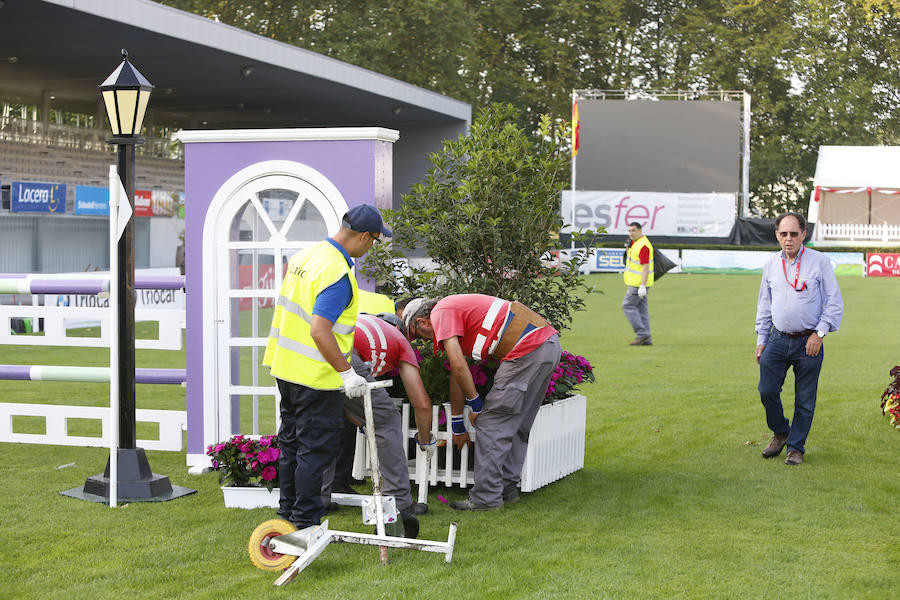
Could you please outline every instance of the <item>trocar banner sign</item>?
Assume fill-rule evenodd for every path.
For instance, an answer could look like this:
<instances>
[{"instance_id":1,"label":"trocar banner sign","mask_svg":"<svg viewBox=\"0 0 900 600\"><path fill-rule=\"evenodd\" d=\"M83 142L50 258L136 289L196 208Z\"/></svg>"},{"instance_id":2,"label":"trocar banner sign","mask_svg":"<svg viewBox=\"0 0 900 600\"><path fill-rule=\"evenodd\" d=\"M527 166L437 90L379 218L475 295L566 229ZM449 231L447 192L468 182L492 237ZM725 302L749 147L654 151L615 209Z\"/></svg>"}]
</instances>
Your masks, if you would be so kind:
<instances>
[{"instance_id":1,"label":"trocar banner sign","mask_svg":"<svg viewBox=\"0 0 900 600\"><path fill-rule=\"evenodd\" d=\"M66 210L66 185L53 183L21 182L15 182L11 183L10 206L11 212L43 212L64 214Z\"/></svg>"},{"instance_id":2,"label":"trocar banner sign","mask_svg":"<svg viewBox=\"0 0 900 600\"><path fill-rule=\"evenodd\" d=\"M735 222L735 195L730 193L673 193L610 191L576 191L574 199L571 190L566 190L562 192L561 215L564 223L574 225L575 230L596 230L602 227L610 234L627 235L628 223L635 222L641 223L643 231L652 241L652 236L728 237ZM563 233L571 233L572 227L565 227Z\"/></svg>"}]
</instances>

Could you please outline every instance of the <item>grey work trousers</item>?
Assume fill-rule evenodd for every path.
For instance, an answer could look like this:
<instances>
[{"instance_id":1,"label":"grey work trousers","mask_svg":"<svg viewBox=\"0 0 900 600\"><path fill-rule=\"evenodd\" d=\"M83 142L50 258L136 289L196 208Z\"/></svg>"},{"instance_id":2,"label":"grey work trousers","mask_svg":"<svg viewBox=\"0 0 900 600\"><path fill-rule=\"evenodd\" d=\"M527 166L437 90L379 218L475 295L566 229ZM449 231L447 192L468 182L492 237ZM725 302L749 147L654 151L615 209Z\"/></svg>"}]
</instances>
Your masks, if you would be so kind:
<instances>
[{"instance_id":1,"label":"grey work trousers","mask_svg":"<svg viewBox=\"0 0 900 600\"><path fill-rule=\"evenodd\" d=\"M386 496L394 496L398 512L406 512L412 510L413 503L411 495L408 466L404 445L406 441L402 435L402 422L400 413L384 388L378 388L371 391L373 415L380 470L382 478L382 493ZM365 423L363 398L344 398L344 408L360 422ZM354 351L351 358L351 365L356 372L369 381L374 381L371 372L371 364L362 361ZM326 471L323 478L322 495L326 507L331 499L331 489L334 477L335 464L334 461Z\"/></svg>"},{"instance_id":2,"label":"grey work trousers","mask_svg":"<svg viewBox=\"0 0 900 600\"><path fill-rule=\"evenodd\" d=\"M475 466L474 485L470 491L469 498L472 503L481 506L497 507L503 504L502 491L518 485L527 450L529 435L538 411L545 397L551 376L561 358L561 348L558 333L530 353L515 359L501 362L492 387L485 398L483 410L476 420Z\"/></svg>"},{"instance_id":3,"label":"grey work trousers","mask_svg":"<svg viewBox=\"0 0 900 600\"><path fill-rule=\"evenodd\" d=\"M627 290L622 303L622 308L625 315L632 327L637 337L647 337L651 335L648 301L649 296L642 299L638 295L638 287L631 286L627 286Z\"/></svg>"}]
</instances>

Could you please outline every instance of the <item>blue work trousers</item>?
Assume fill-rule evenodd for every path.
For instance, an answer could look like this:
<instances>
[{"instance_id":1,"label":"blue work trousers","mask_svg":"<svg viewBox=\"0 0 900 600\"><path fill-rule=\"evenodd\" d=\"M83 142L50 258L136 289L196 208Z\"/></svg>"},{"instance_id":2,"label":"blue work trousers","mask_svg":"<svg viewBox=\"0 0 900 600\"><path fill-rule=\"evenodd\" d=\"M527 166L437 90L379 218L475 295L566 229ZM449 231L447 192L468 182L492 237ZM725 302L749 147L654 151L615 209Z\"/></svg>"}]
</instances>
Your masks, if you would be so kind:
<instances>
[{"instance_id":1,"label":"blue work trousers","mask_svg":"<svg viewBox=\"0 0 900 600\"><path fill-rule=\"evenodd\" d=\"M766 412L767 425L776 435L787 435L787 448L805 453L805 443L811 427L816 404L818 380L824 356L824 345L816 357L808 356L806 352L807 336L789 338L774 328L760 358L760 379L758 387L762 403ZM793 367L795 380L794 419L789 423L784 414L781 399L781 391L789 367Z\"/></svg>"},{"instance_id":2,"label":"blue work trousers","mask_svg":"<svg viewBox=\"0 0 900 600\"><path fill-rule=\"evenodd\" d=\"M319 524L325 513L321 492L324 473L338 454L343 426L343 405L344 393L340 390L318 390L278 379L277 383L281 396L280 410L281 422L278 438L280 451L279 468L280 504L278 514L300 528Z\"/></svg>"}]
</instances>

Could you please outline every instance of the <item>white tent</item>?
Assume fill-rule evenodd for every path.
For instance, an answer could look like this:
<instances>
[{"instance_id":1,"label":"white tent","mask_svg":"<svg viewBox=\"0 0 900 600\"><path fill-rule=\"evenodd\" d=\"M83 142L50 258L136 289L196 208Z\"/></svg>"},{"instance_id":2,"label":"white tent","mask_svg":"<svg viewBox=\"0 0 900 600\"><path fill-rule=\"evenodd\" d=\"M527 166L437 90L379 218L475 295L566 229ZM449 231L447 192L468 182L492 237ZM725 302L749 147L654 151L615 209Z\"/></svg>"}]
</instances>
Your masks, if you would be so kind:
<instances>
[{"instance_id":1,"label":"white tent","mask_svg":"<svg viewBox=\"0 0 900 600\"><path fill-rule=\"evenodd\" d=\"M816 224L813 241L842 244L900 244L900 146L820 146L808 214L809 221Z\"/></svg>"}]
</instances>

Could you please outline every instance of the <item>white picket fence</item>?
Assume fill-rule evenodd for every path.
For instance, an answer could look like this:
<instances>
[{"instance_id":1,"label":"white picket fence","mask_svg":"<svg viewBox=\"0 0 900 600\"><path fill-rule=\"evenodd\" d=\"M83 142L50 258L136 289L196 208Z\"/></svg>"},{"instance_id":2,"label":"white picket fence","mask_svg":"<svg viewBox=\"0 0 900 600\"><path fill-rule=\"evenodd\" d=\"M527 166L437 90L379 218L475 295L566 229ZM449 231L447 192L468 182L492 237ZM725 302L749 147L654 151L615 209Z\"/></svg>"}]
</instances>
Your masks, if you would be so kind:
<instances>
[{"instance_id":1,"label":"white picket fence","mask_svg":"<svg viewBox=\"0 0 900 600\"><path fill-rule=\"evenodd\" d=\"M109 407L98 407L13 403L0 402L0 442L95 447L109 447L110 411ZM158 439L137 439L138 447L150 450L180 451L184 449L183 436L187 424L186 411L143 409L136 409L135 414L136 421L154 423L158 424ZM100 421L101 434L97 437L69 435L69 419L91 420ZM45 424L44 433L27 433L15 432L13 420L17 416L30 417L43 417Z\"/></svg>"},{"instance_id":2,"label":"white picket fence","mask_svg":"<svg viewBox=\"0 0 900 600\"><path fill-rule=\"evenodd\" d=\"M886 243L893 243L900 242L900 225L890 225L886 222L882 224L837 224L821 223L816 225L820 230L819 238L823 241L875 242Z\"/></svg>"},{"instance_id":3,"label":"white picket fence","mask_svg":"<svg viewBox=\"0 0 900 600\"><path fill-rule=\"evenodd\" d=\"M576 395L566 399L543 405L539 411L530 435L528 448L520 482L521 491L530 492L583 468L584 464L586 421L586 396ZM428 470L427 477L430 486L442 484L448 487L457 486L465 488L474 484L474 473L468 466L468 455L471 449L464 447L460 452L454 448L448 421L445 425L436 427L435 436L440 443L441 439L447 444L437 450L444 455L444 466L439 467L437 452ZM364 438L359 434L352 474L357 480L370 475ZM419 468L425 468L424 461L411 457L408 443L406 449L411 481L419 481ZM412 439L417 431L414 427L410 427L410 405L405 403L401 407L405 438ZM433 408L433 423L438 423L438 406ZM444 404L445 414L450 414L450 404ZM470 431L470 435L477 444L476 431Z\"/></svg>"}]
</instances>

